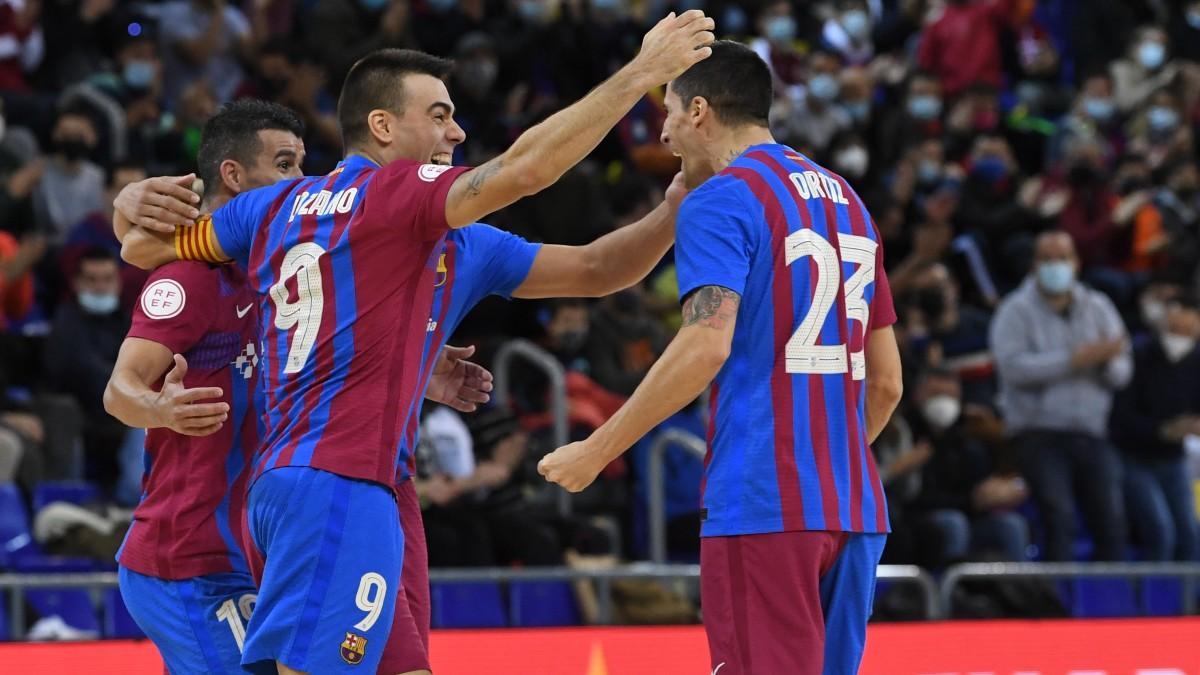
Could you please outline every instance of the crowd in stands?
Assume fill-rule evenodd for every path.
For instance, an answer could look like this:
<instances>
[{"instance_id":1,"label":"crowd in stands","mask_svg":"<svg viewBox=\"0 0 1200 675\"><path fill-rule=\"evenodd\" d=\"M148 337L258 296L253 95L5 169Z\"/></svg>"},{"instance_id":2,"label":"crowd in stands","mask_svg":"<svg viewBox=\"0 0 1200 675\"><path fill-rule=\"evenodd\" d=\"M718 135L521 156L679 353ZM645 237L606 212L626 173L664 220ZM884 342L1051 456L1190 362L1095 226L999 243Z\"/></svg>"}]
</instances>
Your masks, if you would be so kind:
<instances>
[{"instance_id":1,"label":"crowd in stands","mask_svg":"<svg viewBox=\"0 0 1200 675\"><path fill-rule=\"evenodd\" d=\"M42 481L87 479L117 506L133 507L140 493L142 430L126 428L105 413L100 398L145 275L121 263L109 223L115 192L144 176L193 172L202 124L225 102L250 95L291 106L305 121L306 174L327 173L342 155L334 111L340 82L354 60L376 47L413 47L457 60L448 84L467 138L454 163L478 165L504 148L522 131L585 93L633 55L646 28L671 9L700 7L717 20L718 35L747 42L770 64L777 89L771 124L777 139L845 176L866 201L884 242L906 375L906 399L875 448L895 527L884 560L941 568L960 560L1196 560L1198 550L1190 453L1200 452L1200 145L1200 0L815 0L811 1L641 0L0 0L0 478L29 491ZM649 437L574 500L574 515L564 518L533 466L552 446L548 383L538 370L516 367L511 406L466 415L430 406L424 416L419 478L432 566L560 564L574 554L646 557ZM482 362L514 336L534 340L566 367L571 435L580 439L610 415L637 385L680 322L670 255L643 284L599 301L512 302L491 298L469 316L451 343L479 345ZM678 163L659 142L663 91L649 93L594 153L553 187L498 213L489 222L536 241L580 245L637 219L657 204ZM666 452L668 534L672 558L695 558L698 547L700 459L675 446ZM662 425L704 436L706 407L699 402Z\"/></svg>"}]
</instances>

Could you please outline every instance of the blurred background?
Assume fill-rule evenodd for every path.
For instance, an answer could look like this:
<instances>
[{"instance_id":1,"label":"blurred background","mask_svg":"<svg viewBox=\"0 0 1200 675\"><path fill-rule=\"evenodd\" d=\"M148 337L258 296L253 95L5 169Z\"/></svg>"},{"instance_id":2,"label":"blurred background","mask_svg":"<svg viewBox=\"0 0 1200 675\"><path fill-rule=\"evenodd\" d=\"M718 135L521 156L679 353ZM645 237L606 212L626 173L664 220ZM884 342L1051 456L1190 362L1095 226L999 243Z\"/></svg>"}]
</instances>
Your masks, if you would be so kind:
<instances>
[{"instance_id":1,"label":"blurred background","mask_svg":"<svg viewBox=\"0 0 1200 675\"><path fill-rule=\"evenodd\" d=\"M249 95L290 105L306 122L306 174L327 173L342 155L334 113L339 84L355 59L379 47L412 47L457 60L448 84L467 138L454 163L479 164L508 146L522 131L581 96L634 55L644 32L668 11L698 7L717 19L718 35L748 42L771 66L777 91L771 126L778 139L846 177L867 203L883 239L906 375L905 400L875 448L895 527L883 562L919 565L932 576L968 561L1195 561L1200 412L1200 265L1200 182L1195 135L1200 121L1200 2L1157 0L852 0L773 2L576 0L0 0L0 557L0 572L108 571L140 492L142 430L126 428L103 412L101 396L145 274L120 262L109 222L113 195L145 176L193 172L202 124L225 102ZM547 369L505 358L505 400L472 415L427 407L418 467L432 568L556 567L599 569L652 557L650 455L662 453L662 562L698 560L700 458L681 440L654 447L658 431L607 468L596 485L566 504L536 476L535 464L564 437L582 438L620 407L679 325L675 276L670 254L640 286L598 301L482 302L450 342L477 345L486 365L514 339L526 340L558 364ZM638 219L657 204L678 163L658 141L664 112L659 91L648 94L589 158L550 189L499 212L487 221L536 241L579 245ZM994 617L1145 613L1156 596L1182 613L1194 604L1176 586L1056 584L1044 578L959 585L951 607L956 616ZM82 591L42 590L7 605L5 632L40 638L123 635L111 592L100 602ZM566 586L563 613L545 622L689 623L698 617L694 587L630 580L615 583L611 616L601 616L587 585ZM1048 229L1069 233L1087 292L1060 317L1027 312L1022 293L1040 264L1071 253L1035 253L1035 237ZM435 613L435 625L512 625L519 600L508 588L470 592L448 585L434 591L441 608L495 603L497 620ZM884 584L877 597L876 619L924 617L922 595L907 586ZM663 424L679 438L705 437L704 405L698 403ZM1097 340L1089 306L1119 319L1118 341ZM1029 355L1056 352L1082 369L1056 370Z\"/></svg>"}]
</instances>

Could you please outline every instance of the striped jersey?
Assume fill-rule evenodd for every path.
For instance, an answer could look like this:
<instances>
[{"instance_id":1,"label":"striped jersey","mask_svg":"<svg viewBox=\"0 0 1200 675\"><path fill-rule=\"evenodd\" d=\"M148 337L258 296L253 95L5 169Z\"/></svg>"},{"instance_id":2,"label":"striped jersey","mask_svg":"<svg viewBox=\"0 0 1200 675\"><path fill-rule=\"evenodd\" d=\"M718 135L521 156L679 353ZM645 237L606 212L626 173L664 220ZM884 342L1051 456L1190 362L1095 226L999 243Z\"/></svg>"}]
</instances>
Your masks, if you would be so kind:
<instances>
[{"instance_id":1,"label":"striped jersey","mask_svg":"<svg viewBox=\"0 0 1200 675\"><path fill-rule=\"evenodd\" d=\"M872 329L890 326L896 319L877 232L865 207L844 179L780 144L754 145L686 198L677 219L676 263L681 298L706 285L722 286L742 295L730 355L712 385L708 448L702 492L702 536L712 536L816 530L880 533L889 529L882 486L865 435L865 344Z\"/></svg>"},{"instance_id":2,"label":"striped jersey","mask_svg":"<svg viewBox=\"0 0 1200 675\"><path fill-rule=\"evenodd\" d=\"M117 559L125 567L141 574L166 579L181 579L216 573L248 571L241 543L244 500L250 464L258 443L260 399L256 300L241 271L230 265L215 267L205 263L180 261L165 265L154 272L144 286L127 337L153 341L186 358L188 367L183 383L186 388L220 387L230 408L229 418L217 433L201 437L181 435L165 428L148 430L145 443L146 472L143 478L143 493Z\"/></svg>"},{"instance_id":3,"label":"striped jersey","mask_svg":"<svg viewBox=\"0 0 1200 675\"><path fill-rule=\"evenodd\" d=\"M413 475L421 406L438 354L468 312L488 295L496 295L508 298L526 279L542 246L480 222L451 232L437 255L433 300L422 353L418 394L411 404L405 431L398 449L399 455L398 470L395 479L398 485Z\"/></svg>"},{"instance_id":4,"label":"striped jersey","mask_svg":"<svg viewBox=\"0 0 1200 675\"><path fill-rule=\"evenodd\" d=\"M265 432L255 464L255 476L279 466L308 466L343 476L392 486L397 472L397 454L406 414L418 389L418 371L433 294L436 256L449 229L445 217L445 199L456 177L469 169L396 161L382 167L363 157L352 154L328 175L284 181L239 195L193 228L179 228L174 242L179 258L215 258L215 244L244 268L258 297L265 409Z\"/></svg>"}]
</instances>

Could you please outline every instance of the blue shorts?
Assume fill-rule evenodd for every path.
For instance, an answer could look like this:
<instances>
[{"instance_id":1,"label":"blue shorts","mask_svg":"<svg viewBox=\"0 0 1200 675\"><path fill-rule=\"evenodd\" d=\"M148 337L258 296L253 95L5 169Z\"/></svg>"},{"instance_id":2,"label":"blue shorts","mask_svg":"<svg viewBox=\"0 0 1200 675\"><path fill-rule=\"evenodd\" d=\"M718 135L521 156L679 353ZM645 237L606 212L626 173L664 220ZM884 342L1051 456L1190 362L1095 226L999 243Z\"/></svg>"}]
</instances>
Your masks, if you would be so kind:
<instances>
[{"instance_id":1,"label":"blue shorts","mask_svg":"<svg viewBox=\"0 0 1200 675\"><path fill-rule=\"evenodd\" d=\"M169 672L178 675L189 675L195 673L240 673L253 672L241 666L242 648L246 623L253 609L256 591L249 574L239 573L213 574L181 580L165 580L140 574L122 566L119 570L119 587L127 608L138 625L159 650Z\"/></svg>"},{"instance_id":2,"label":"blue shorts","mask_svg":"<svg viewBox=\"0 0 1200 675\"><path fill-rule=\"evenodd\" d=\"M354 672L375 673L390 631L403 557L403 541L396 503L390 489L374 483L350 479L308 467L287 466L269 470L255 481L247 498L251 540L265 561L255 611L247 628L243 664L275 660L293 669L310 673Z\"/></svg>"}]
</instances>

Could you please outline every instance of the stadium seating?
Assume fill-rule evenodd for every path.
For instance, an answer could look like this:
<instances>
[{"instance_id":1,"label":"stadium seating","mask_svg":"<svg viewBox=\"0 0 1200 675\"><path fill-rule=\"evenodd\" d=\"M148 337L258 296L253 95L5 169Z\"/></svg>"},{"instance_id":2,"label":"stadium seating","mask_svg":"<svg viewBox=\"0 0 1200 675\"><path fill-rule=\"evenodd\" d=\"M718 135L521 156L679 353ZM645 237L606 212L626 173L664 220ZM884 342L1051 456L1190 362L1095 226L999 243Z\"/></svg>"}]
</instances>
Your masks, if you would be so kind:
<instances>
[{"instance_id":1,"label":"stadium seating","mask_svg":"<svg viewBox=\"0 0 1200 675\"><path fill-rule=\"evenodd\" d=\"M510 625L514 627L555 626L579 625L580 621L579 611L570 582L560 581L521 581L511 583L509 587L510 613Z\"/></svg>"},{"instance_id":2,"label":"stadium seating","mask_svg":"<svg viewBox=\"0 0 1200 675\"><path fill-rule=\"evenodd\" d=\"M499 584L491 582L439 582L431 584L432 626L436 628L470 628L503 627L507 624L505 606Z\"/></svg>"},{"instance_id":3,"label":"stadium seating","mask_svg":"<svg viewBox=\"0 0 1200 675\"><path fill-rule=\"evenodd\" d=\"M55 481L39 483L35 488L32 499L34 513L38 512L48 504L59 501L82 505L100 500L101 496L98 487L94 484L83 481Z\"/></svg>"}]
</instances>

